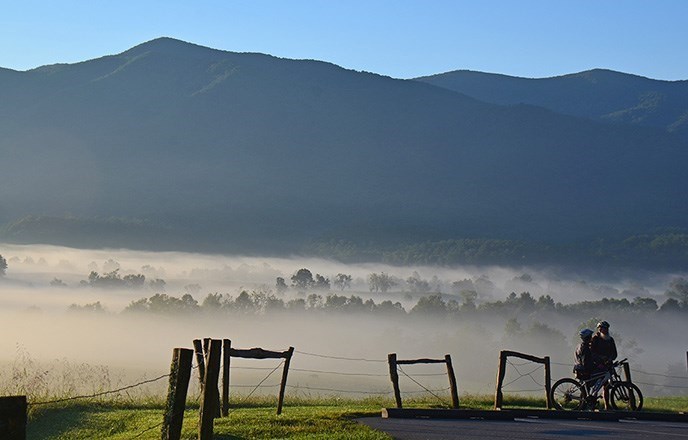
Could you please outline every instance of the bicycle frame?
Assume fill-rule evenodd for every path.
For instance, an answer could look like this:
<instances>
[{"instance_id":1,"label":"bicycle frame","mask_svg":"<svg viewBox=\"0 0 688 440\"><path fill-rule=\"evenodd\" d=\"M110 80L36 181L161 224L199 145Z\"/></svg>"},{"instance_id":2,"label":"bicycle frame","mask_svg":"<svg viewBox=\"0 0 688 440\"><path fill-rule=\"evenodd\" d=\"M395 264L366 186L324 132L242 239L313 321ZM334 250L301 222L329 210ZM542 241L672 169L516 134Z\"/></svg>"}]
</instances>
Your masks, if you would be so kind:
<instances>
[{"instance_id":1,"label":"bicycle frame","mask_svg":"<svg viewBox=\"0 0 688 440\"><path fill-rule=\"evenodd\" d=\"M629 381L624 381L618 371L619 367L628 367L627 358L613 363L609 369L595 373L588 379L581 379L563 378L559 380L551 387L550 396L554 406L560 410L573 410L594 411L597 407L602 394L600 390L609 388L609 401L605 400L605 408L611 407L615 410L626 411L630 410L635 411L642 409L643 399L641 390L634 384Z\"/></svg>"},{"instance_id":2,"label":"bicycle frame","mask_svg":"<svg viewBox=\"0 0 688 440\"><path fill-rule=\"evenodd\" d=\"M599 397L599 393L602 388L607 385L611 385L617 382L621 382L621 378L617 371L617 369L627 362L627 358L620 361L614 362L612 366L606 371L593 374L590 379L584 380L581 381L586 390L588 398L595 398L596 401Z\"/></svg>"}]
</instances>

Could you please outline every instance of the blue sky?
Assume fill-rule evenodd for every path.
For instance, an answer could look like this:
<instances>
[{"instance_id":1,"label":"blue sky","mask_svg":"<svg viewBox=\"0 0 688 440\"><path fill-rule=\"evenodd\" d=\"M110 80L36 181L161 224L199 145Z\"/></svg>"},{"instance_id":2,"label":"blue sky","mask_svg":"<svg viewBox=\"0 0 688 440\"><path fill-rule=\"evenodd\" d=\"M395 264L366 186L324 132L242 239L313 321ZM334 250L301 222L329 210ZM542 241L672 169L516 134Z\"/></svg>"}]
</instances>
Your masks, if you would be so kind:
<instances>
[{"instance_id":1,"label":"blue sky","mask_svg":"<svg viewBox=\"0 0 688 440\"><path fill-rule=\"evenodd\" d=\"M219 49L242 52L260 52L288 58L325 60L350 69L370 71L399 78L408 78L459 69L469 69L528 77L554 76L600 67L666 80L688 79L688 0L575 0L452 1L436 0L328 0L162 1L98 0L12 1L0 0L0 67L22 70L60 62L71 63L121 52L133 46L160 36L168 36Z\"/></svg>"}]
</instances>

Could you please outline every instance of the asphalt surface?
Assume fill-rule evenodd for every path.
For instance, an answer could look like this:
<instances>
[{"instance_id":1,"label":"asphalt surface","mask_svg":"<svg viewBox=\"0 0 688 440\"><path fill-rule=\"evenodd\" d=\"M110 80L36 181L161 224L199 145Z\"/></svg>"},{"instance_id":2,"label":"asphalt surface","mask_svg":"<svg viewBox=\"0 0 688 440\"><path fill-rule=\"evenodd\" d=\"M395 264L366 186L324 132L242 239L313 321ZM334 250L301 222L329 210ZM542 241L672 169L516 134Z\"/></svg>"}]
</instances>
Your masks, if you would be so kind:
<instances>
[{"instance_id":1,"label":"asphalt surface","mask_svg":"<svg viewBox=\"0 0 688 440\"><path fill-rule=\"evenodd\" d=\"M621 439L627 440L674 439L688 439L688 423L626 420L615 421L565 420L539 419L516 419L512 421L484 420L413 419L370 417L356 420L370 427L387 433L397 440L482 440L489 439L512 440L528 439L528 440L585 438L587 440L598 440Z\"/></svg>"}]
</instances>

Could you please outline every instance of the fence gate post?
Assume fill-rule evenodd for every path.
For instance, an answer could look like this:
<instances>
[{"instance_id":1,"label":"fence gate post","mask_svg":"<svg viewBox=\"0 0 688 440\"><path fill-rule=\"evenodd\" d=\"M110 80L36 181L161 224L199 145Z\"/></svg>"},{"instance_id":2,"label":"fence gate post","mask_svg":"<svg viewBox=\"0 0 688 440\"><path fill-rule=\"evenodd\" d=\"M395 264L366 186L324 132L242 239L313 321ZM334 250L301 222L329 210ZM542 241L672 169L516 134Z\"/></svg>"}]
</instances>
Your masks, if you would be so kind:
<instances>
[{"instance_id":1,"label":"fence gate post","mask_svg":"<svg viewBox=\"0 0 688 440\"><path fill-rule=\"evenodd\" d=\"M222 364L223 371L222 394L222 416L224 417L228 416L229 410L229 396L230 374L230 360L231 340L227 339L223 339L223 366Z\"/></svg>"},{"instance_id":2,"label":"fence gate post","mask_svg":"<svg viewBox=\"0 0 688 440\"><path fill-rule=\"evenodd\" d=\"M399 385L399 378L397 370L397 353L388 354L388 358L390 377L392 382L397 408L402 408L402 403L400 390Z\"/></svg>"},{"instance_id":3,"label":"fence gate post","mask_svg":"<svg viewBox=\"0 0 688 440\"><path fill-rule=\"evenodd\" d=\"M289 347L284 363L282 379L281 379L279 395L278 402L277 415L280 415L282 410L285 392L287 377L291 359L294 351L294 347Z\"/></svg>"},{"instance_id":4,"label":"fence gate post","mask_svg":"<svg viewBox=\"0 0 688 440\"><path fill-rule=\"evenodd\" d=\"M204 380L205 374L205 357L204 355L202 341L198 339L194 339L193 342L198 368L199 375L199 379L201 391L203 391Z\"/></svg>"},{"instance_id":5,"label":"fence gate post","mask_svg":"<svg viewBox=\"0 0 688 440\"><path fill-rule=\"evenodd\" d=\"M0 397L0 438L10 440L26 440L27 409L27 403L26 396L10 396L8 397Z\"/></svg>"},{"instance_id":6,"label":"fence gate post","mask_svg":"<svg viewBox=\"0 0 688 440\"><path fill-rule=\"evenodd\" d=\"M172 359L168 394L162 429L162 440L180 440L185 407L192 366L193 351L189 349L179 348L173 349L173 359Z\"/></svg>"},{"instance_id":7,"label":"fence gate post","mask_svg":"<svg viewBox=\"0 0 688 440\"><path fill-rule=\"evenodd\" d=\"M494 410L500 410L503 402L503 398L502 387L505 375L506 365L506 354L504 351L500 351L498 372L497 377Z\"/></svg>"},{"instance_id":8,"label":"fence gate post","mask_svg":"<svg viewBox=\"0 0 688 440\"><path fill-rule=\"evenodd\" d=\"M449 377L451 395L452 399L452 407L458 410L459 406L459 400L456 379L450 355L446 353L445 360L447 368L447 372Z\"/></svg>"},{"instance_id":9,"label":"fence gate post","mask_svg":"<svg viewBox=\"0 0 688 440\"><path fill-rule=\"evenodd\" d=\"M199 440L212 440L213 434L213 423L217 411L218 399L218 383L222 345L222 340L211 340L209 344L202 401L200 411Z\"/></svg>"},{"instance_id":10,"label":"fence gate post","mask_svg":"<svg viewBox=\"0 0 688 440\"><path fill-rule=\"evenodd\" d=\"M551 376L550 357L545 355L544 360L544 365L545 369L544 376L545 383L544 383L546 394L546 403L547 409L552 409L551 392Z\"/></svg>"},{"instance_id":11,"label":"fence gate post","mask_svg":"<svg viewBox=\"0 0 688 440\"><path fill-rule=\"evenodd\" d=\"M630 382L632 382L631 375L630 366L627 361L626 363L623 364L623 369L625 377L625 381Z\"/></svg>"}]
</instances>

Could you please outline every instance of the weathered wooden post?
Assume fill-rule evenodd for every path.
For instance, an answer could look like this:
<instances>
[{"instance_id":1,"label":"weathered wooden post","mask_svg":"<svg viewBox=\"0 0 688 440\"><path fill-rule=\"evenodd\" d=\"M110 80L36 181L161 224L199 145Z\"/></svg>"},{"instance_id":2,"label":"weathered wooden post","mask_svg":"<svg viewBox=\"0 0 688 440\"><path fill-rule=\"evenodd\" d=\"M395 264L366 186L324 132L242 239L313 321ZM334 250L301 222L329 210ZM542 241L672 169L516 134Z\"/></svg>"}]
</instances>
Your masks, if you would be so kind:
<instances>
[{"instance_id":1,"label":"weathered wooden post","mask_svg":"<svg viewBox=\"0 0 688 440\"><path fill-rule=\"evenodd\" d=\"M203 388L203 393L200 411L199 440L211 440L213 435L213 422L216 415L218 402L218 383L220 367L222 344L222 340L210 340L205 374L205 382Z\"/></svg>"},{"instance_id":2,"label":"weathered wooden post","mask_svg":"<svg viewBox=\"0 0 688 440\"><path fill-rule=\"evenodd\" d=\"M544 383L546 395L546 403L547 409L552 409L551 392L551 376L550 357L545 355L544 359L544 365L545 369L544 376L545 383Z\"/></svg>"},{"instance_id":3,"label":"weathered wooden post","mask_svg":"<svg viewBox=\"0 0 688 440\"><path fill-rule=\"evenodd\" d=\"M198 368L201 391L203 391L205 371L205 355L203 349L202 341L198 339L194 339L193 342Z\"/></svg>"},{"instance_id":4,"label":"weathered wooden post","mask_svg":"<svg viewBox=\"0 0 688 440\"><path fill-rule=\"evenodd\" d=\"M397 408L402 408L402 403L399 385L399 378L397 370L397 353L392 353L388 355L388 360L390 376L392 382Z\"/></svg>"},{"instance_id":5,"label":"weathered wooden post","mask_svg":"<svg viewBox=\"0 0 688 440\"><path fill-rule=\"evenodd\" d=\"M0 397L0 438L4 440L26 440L27 411L27 403L26 396L9 396L7 397Z\"/></svg>"},{"instance_id":6,"label":"weathered wooden post","mask_svg":"<svg viewBox=\"0 0 688 440\"><path fill-rule=\"evenodd\" d=\"M209 355L209 348L212 338L204 338L202 345L203 357L207 364L207 360ZM221 415L221 409L219 389L216 389L215 392L217 401L215 418L219 418ZM219 368L218 373L219 375ZM200 367L200 362L199 365Z\"/></svg>"},{"instance_id":7,"label":"weathered wooden post","mask_svg":"<svg viewBox=\"0 0 688 440\"><path fill-rule=\"evenodd\" d=\"M625 381L630 382L632 382L631 375L630 366L628 362L624 362L623 364L623 368L625 379Z\"/></svg>"},{"instance_id":8,"label":"weathered wooden post","mask_svg":"<svg viewBox=\"0 0 688 440\"><path fill-rule=\"evenodd\" d=\"M162 440L180 440L186 401L192 366L193 351L189 349L179 348L173 349L173 357L171 365L168 394L161 435Z\"/></svg>"},{"instance_id":9,"label":"weathered wooden post","mask_svg":"<svg viewBox=\"0 0 688 440\"><path fill-rule=\"evenodd\" d=\"M229 396L230 374L230 362L231 340L227 339L223 339L223 370L222 393L222 416L224 417L228 416L229 412Z\"/></svg>"},{"instance_id":10,"label":"weathered wooden post","mask_svg":"<svg viewBox=\"0 0 688 440\"><path fill-rule=\"evenodd\" d=\"M445 354L445 360L447 368L447 371L449 378L451 395L452 399L452 407L456 409L460 408L459 407L459 400L456 379L452 364L451 358L449 354Z\"/></svg>"},{"instance_id":11,"label":"weathered wooden post","mask_svg":"<svg viewBox=\"0 0 688 440\"><path fill-rule=\"evenodd\" d=\"M282 410L285 392L287 377L291 359L295 348L290 346L286 354L284 364L282 377L280 385L279 397L278 402L277 415L280 415Z\"/></svg>"},{"instance_id":12,"label":"weathered wooden post","mask_svg":"<svg viewBox=\"0 0 688 440\"><path fill-rule=\"evenodd\" d=\"M499 360L499 366L497 376L495 399L494 410L501 410L503 401L502 387L506 371L506 351L500 351Z\"/></svg>"}]
</instances>

